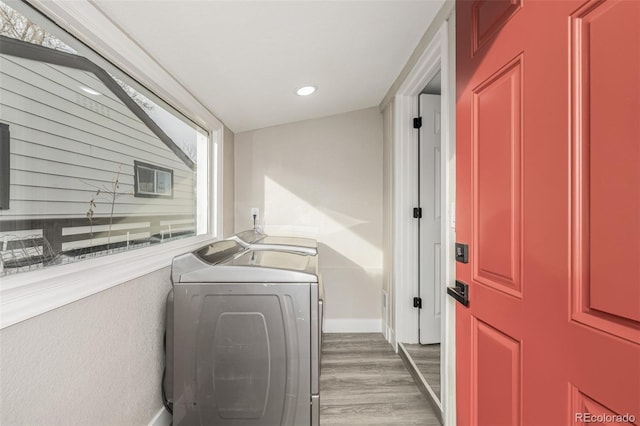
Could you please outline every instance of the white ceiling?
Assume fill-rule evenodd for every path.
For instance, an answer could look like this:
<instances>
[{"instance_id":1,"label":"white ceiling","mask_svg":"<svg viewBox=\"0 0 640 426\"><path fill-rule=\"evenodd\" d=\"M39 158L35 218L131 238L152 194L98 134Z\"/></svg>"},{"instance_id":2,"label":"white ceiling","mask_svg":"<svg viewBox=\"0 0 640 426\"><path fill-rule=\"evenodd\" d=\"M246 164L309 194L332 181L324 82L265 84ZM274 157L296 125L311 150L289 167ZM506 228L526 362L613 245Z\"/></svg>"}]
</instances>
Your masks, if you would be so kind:
<instances>
[{"instance_id":1,"label":"white ceiling","mask_svg":"<svg viewBox=\"0 0 640 426\"><path fill-rule=\"evenodd\" d=\"M135 40L234 132L239 132L351 111L378 105L394 81L442 4L443 0L404 1L399 0L371 1L364 0L328 1L297 0L293 1L250 1L96 0L97 6ZM302 85L316 85L319 91L309 97L299 97L294 92Z\"/></svg>"}]
</instances>

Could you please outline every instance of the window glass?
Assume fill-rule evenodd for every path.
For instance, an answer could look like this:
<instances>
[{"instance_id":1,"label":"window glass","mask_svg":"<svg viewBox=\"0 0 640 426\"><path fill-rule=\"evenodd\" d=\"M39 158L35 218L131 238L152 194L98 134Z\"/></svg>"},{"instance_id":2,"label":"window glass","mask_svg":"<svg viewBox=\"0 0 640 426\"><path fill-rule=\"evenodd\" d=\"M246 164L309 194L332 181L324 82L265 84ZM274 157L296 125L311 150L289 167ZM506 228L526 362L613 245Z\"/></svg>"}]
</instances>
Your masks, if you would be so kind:
<instances>
[{"instance_id":1,"label":"window glass","mask_svg":"<svg viewBox=\"0 0 640 426\"><path fill-rule=\"evenodd\" d=\"M22 2L0 2L0 127L11 135L11 143L4 144L9 150L9 180L7 203L0 211L0 266L2 276L148 246L208 232L206 179L201 179L201 172L209 169L209 142L208 134L120 70L109 64ZM204 193L196 188L199 180L205 185Z\"/></svg>"},{"instance_id":2,"label":"window glass","mask_svg":"<svg viewBox=\"0 0 640 426\"><path fill-rule=\"evenodd\" d=\"M171 174L164 171L156 170L155 172L157 185L155 189L155 193L166 195L171 195Z\"/></svg>"},{"instance_id":3,"label":"window glass","mask_svg":"<svg viewBox=\"0 0 640 426\"><path fill-rule=\"evenodd\" d=\"M162 167L136 161L134 161L135 170L134 175L136 181L135 194L136 197L148 197L173 196L173 170L166 169Z\"/></svg>"},{"instance_id":4,"label":"window glass","mask_svg":"<svg viewBox=\"0 0 640 426\"><path fill-rule=\"evenodd\" d=\"M138 172L138 192L144 193L151 194L155 192L155 174L154 170L148 168L142 167L138 167L137 174Z\"/></svg>"}]
</instances>

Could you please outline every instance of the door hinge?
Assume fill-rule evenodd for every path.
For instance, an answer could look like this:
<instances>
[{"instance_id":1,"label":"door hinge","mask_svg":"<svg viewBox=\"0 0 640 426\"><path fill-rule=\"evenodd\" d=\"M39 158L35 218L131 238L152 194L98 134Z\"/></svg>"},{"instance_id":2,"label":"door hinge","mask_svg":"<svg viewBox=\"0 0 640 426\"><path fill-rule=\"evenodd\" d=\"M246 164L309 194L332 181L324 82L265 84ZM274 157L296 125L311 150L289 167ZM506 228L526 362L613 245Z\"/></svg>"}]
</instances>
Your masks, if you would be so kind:
<instances>
[{"instance_id":1,"label":"door hinge","mask_svg":"<svg viewBox=\"0 0 640 426\"><path fill-rule=\"evenodd\" d=\"M422 117L415 117L417 118L413 118L413 128L416 129L420 129L422 126Z\"/></svg>"},{"instance_id":2,"label":"door hinge","mask_svg":"<svg viewBox=\"0 0 640 426\"><path fill-rule=\"evenodd\" d=\"M422 299L419 297L414 297L413 300L413 307L421 309L422 307Z\"/></svg>"},{"instance_id":3,"label":"door hinge","mask_svg":"<svg viewBox=\"0 0 640 426\"><path fill-rule=\"evenodd\" d=\"M413 217L418 219L422 218L422 208L417 207L419 208L413 208Z\"/></svg>"}]
</instances>

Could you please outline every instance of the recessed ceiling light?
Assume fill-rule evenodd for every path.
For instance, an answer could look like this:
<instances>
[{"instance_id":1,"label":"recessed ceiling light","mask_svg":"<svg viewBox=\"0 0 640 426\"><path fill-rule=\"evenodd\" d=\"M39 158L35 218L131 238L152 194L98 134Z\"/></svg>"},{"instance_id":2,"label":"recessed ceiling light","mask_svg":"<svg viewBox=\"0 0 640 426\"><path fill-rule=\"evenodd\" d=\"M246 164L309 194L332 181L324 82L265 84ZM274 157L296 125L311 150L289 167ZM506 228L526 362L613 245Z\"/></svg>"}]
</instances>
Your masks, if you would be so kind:
<instances>
[{"instance_id":1,"label":"recessed ceiling light","mask_svg":"<svg viewBox=\"0 0 640 426\"><path fill-rule=\"evenodd\" d=\"M93 89L87 87L81 86L80 85L80 89L87 93L92 95L97 96L101 95L101 93Z\"/></svg>"},{"instance_id":2,"label":"recessed ceiling light","mask_svg":"<svg viewBox=\"0 0 640 426\"><path fill-rule=\"evenodd\" d=\"M312 86L306 86L298 89L296 93L300 96L306 96L310 95L316 91L316 87Z\"/></svg>"}]
</instances>

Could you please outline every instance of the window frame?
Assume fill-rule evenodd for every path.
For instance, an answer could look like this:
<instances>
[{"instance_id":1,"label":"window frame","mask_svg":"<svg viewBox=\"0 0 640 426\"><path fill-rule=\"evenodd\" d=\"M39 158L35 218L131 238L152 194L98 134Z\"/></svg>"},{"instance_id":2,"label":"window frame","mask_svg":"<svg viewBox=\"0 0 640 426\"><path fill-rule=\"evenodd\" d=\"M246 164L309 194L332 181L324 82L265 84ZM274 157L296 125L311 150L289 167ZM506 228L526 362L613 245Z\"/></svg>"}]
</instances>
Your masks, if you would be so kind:
<instances>
[{"instance_id":1,"label":"window frame","mask_svg":"<svg viewBox=\"0 0 640 426\"><path fill-rule=\"evenodd\" d=\"M134 160L134 196L142 198L156 198L173 199L174 181L174 177L173 170L141 161ZM139 172L139 168L150 170L154 172L154 189L157 188L158 177L157 172L166 173L170 175L170 190L168 194L167 193L140 191Z\"/></svg>"},{"instance_id":2,"label":"window frame","mask_svg":"<svg viewBox=\"0 0 640 426\"><path fill-rule=\"evenodd\" d=\"M47 0L30 0L20 12L40 25L46 19L46 30L57 36L64 33L70 34L77 42L72 46L80 56L90 56L92 61L101 67L115 68L117 77L125 76L141 85L144 95L169 106L188 117L209 135L207 190L207 233L165 243L160 245L43 269L3 277L0 283L0 330L4 328L143 276L154 271L170 267L173 257L193 250L220 238L223 227L222 207L224 130L224 125L183 86L142 48L90 2L51 2Z\"/></svg>"},{"instance_id":3,"label":"window frame","mask_svg":"<svg viewBox=\"0 0 640 426\"><path fill-rule=\"evenodd\" d=\"M0 210L8 210L10 207L10 126L5 123L0 123L0 181Z\"/></svg>"}]
</instances>

